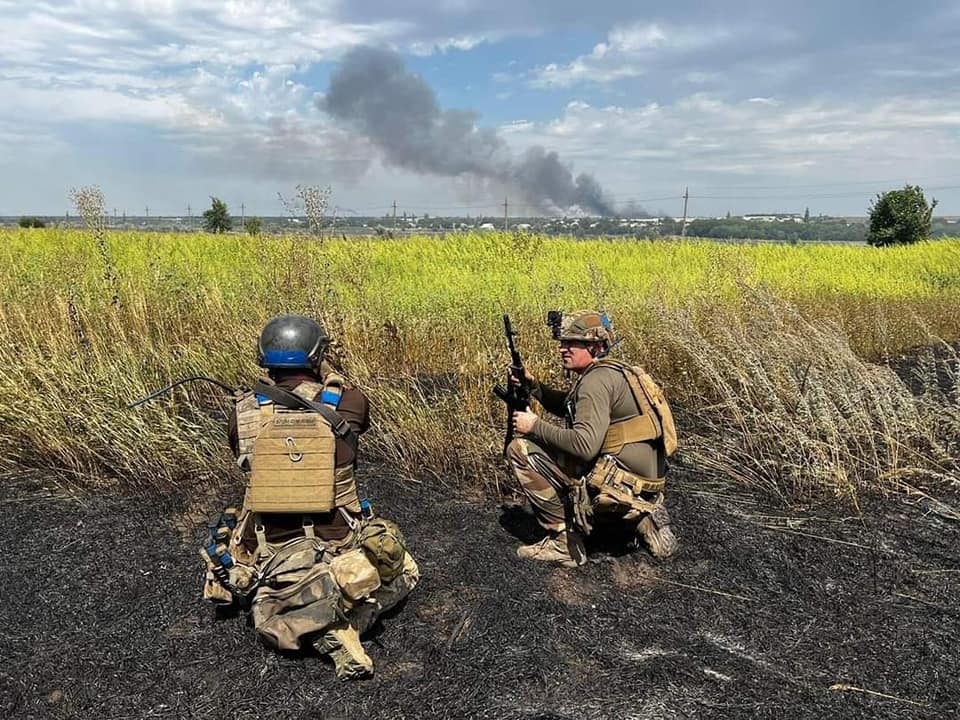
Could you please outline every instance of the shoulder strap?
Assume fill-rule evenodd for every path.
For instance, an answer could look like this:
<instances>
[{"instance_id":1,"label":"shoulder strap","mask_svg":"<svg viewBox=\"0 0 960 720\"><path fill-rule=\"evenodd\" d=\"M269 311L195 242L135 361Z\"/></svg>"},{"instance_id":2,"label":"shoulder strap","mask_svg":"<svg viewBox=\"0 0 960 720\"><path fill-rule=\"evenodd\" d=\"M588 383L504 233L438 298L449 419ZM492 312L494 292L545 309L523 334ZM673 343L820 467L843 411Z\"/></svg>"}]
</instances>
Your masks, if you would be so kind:
<instances>
[{"instance_id":1,"label":"shoulder strap","mask_svg":"<svg viewBox=\"0 0 960 720\"><path fill-rule=\"evenodd\" d=\"M615 368L622 371L631 367L630 365L617 359L605 357L598 359L594 364L593 362L592 367L608 367Z\"/></svg>"},{"instance_id":2,"label":"shoulder strap","mask_svg":"<svg viewBox=\"0 0 960 720\"><path fill-rule=\"evenodd\" d=\"M317 402L303 398L277 386L258 381L254 387L254 392L264 395L272 400L277 404L288 409L306 410L318 413L330 424L332 430L337 437L344 440L355 452L358 440L357 435L344 418L332 408Z\"/></svg>"}]
</instances>

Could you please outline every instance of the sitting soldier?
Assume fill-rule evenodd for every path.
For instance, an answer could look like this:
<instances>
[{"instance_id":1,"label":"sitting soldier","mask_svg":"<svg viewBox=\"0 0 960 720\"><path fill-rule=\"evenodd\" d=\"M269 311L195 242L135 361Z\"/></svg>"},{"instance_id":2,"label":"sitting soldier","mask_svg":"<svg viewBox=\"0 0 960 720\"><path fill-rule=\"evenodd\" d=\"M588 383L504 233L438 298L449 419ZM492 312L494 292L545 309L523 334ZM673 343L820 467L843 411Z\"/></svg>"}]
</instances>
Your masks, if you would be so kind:
<instances>
[{"instance_id":1,"label":"sitting soldier","mask_svg":"<svg viewBox=\"0 0 960 720\"><path fill-rule=\"evenodd\" d=\"M564 369L578 377L569 393L540 384L525 370L525 378L511 377L512 384L524 383L547 411L566 420L565 428L551 423L528 411L514 412L514 427L523 437L512 440L506 452L511 467L541 526L549 533L539 542L517 548L519 557L577 567L587 560L581 533L590 533L593 511L618 513L630 522L638 521L636 531L657 558L673 555L678 545L662 500L667 456L676 449L676 435L671 412L659 387L643 369L606 357L613 341L613 329L605 314L593 311L581 311L566 316L553 311L548 317Z\"/></svg>"},{"instance_id":2,"label":"sitting soldier","mask_svg":"<svg viewBox=\"0 0 960 720\"><path fill-rule=\"evenodd\" d=\"M360 643L360 635L372 626L378 616L408 595L420 579L417 564L406 550L401 530L391 521L374 517L368 501L359 496L355 477L358 436L368 429L368 399L349 384L323 359L330 338L316 321L298 315L282 315L269 320L258 341L258 364L268 370L269 378L259 381L251 392L239 394L227 433L238 464L249 476L241 512L228 509L211 526L210 537L201 552L208 569L203 597L213 602L250 607L258 634L271 646L292 651L309 646L332 656L338 677L355 678L372 674L373 664Z\"/></svg>"}]
</instances>

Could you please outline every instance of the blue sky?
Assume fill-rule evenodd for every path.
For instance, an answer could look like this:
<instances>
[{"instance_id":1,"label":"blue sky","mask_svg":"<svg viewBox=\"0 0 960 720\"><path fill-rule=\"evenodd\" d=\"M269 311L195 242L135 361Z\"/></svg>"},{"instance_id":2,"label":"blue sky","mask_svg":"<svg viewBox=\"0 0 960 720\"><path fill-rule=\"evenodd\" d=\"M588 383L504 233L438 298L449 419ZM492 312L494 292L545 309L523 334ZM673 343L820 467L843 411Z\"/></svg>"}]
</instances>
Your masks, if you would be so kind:
<instances>
[{"instance_id":1,"label":"blue sky","mask_svg":"<svg viewBox=\"0 0 960 720\"><path fill-rule=\"evenodd\" d=\"M641 2L422 0L403 2L230 0L217 2L78 0L74 2L0 2L0 98L0 215L63 213L71 187L97 184L118 212L178 215L208 206L210 194L224 198L236 213L243 202L248 214L283 214L276 193L291 194L296 184L331 185L336 206L367 214L384 213L395 200L402 211L437 214L496 214L505 194L521 202L517 189L467 177L417 174L389 162L382 148L325 113L317 103L343 55L358 44L391 49L434 90L440 108L474 111L476 127L495 131L515 158L536 144L555 153L576 172L591 173L616 205L633 201L653 212L681 213L683 187L690 186L692 216L766 212L863 215L874 193L911 182L939 200L938 213L960 216L960 4L944 1L918 0L910 5L873 2Z\"/></svg>"}]
</instances>

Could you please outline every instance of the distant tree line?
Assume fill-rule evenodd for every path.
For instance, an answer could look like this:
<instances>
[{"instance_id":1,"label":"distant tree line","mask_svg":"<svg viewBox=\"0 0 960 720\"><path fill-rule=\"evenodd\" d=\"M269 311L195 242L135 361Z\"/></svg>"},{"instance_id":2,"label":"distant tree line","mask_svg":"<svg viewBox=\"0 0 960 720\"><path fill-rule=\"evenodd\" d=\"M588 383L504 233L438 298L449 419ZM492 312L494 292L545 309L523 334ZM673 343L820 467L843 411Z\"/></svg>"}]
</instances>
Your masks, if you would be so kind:
<instances>
[{"instance_id":1,"label":"distant tree line","mask_svg":"<svg viewBox=\"0 0 960 720\"><path fill-rule=\"evenodd\" d=\"M750 220L734 217L727 219L698 219L688 223L687 236L723 239L762 239L787 242L861 242L865 240L867 229L865 225L860 223L851 223L836 219L825 220L817 219L802 223Z\"/></svg>"}]
</instances>

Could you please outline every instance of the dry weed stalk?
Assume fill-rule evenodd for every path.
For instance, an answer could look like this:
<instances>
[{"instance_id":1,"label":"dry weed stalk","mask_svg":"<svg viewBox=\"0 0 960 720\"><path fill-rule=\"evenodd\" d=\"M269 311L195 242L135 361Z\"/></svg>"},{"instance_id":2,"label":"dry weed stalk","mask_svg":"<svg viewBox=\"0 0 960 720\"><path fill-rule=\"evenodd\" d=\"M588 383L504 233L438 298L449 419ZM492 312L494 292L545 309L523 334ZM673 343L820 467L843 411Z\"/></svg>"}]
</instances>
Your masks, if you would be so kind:
<instances>
[{"instance_id":1,"label":"dry weed stalk","mask_svg":"<svg viewBox=\"0 0 960 720\"><path fill-rule=\"evenodd\" d=\"M299 222L300 215L306 217L308 234L322 242L324 221L331 197L332 191L330 186L323 187L312 185L305 185L297 184L296 189L296 194L294 198L287 198L278 192L278 197L284 209L290 218Z\"/></svg>"},{"instance_id":2,"label":"dry weed stalk","mask_svg":"<svg viewBox=\"0 0 960 720\"><path fill-rule=\"evenodd\" d=\"M960 430L960 411L915 397L889 367L865 362L854 353L844 332L830 321L807 321L794 307L764 290L744 288L745 306L740 314L722 313L707 327L696 323L688 313L671 313L671 333L661 339L679 356L687 374L681 423L690 439L683 454L690 465L716 477L762 488L789 501L804 501L829 492L856 504L859 492L899 490L907 481L939 484L956 468L951 446Z\"/></svg>"},{"instance_id":3,"label":"dry weed stalk","mask_svg":"<svg viewBox=\"0 0 960 720\"><path fill-rule=\"evenodd\" d=\"M107 219L104 194L99 186L86 186L78 188L71 188L69 195L70 199L76 210L82 217L85 225L92 233L104 270L103 276L112 291L112 299L111 304L115 307L120 306L120 296L118 274L106 238L106 231Z\"/></svg>"}]
</instances>

